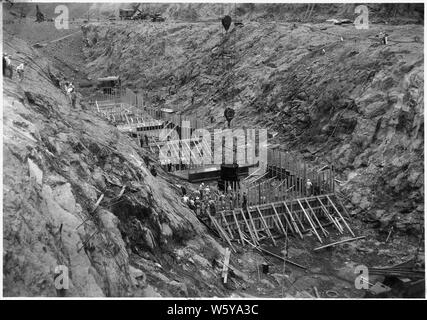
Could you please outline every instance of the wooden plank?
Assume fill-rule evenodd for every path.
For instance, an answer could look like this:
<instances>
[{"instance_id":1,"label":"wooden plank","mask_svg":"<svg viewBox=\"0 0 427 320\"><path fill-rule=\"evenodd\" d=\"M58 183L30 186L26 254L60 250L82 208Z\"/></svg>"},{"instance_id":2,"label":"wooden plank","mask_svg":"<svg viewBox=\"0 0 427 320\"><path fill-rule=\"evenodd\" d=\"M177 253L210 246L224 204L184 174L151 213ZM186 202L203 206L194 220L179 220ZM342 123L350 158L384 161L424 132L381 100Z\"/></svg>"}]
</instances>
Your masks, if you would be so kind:
<instances>
[{"instance_id":1,"label":"wooden plank","mask_svg":"<svg viewBox=\"0 0 427 320\"><path fill-rule=\"evenodd\" d=\"M271 205L276 216L278 220L278 222L283 233L284 234L287 236L287 233L282 223L279 215L273 203Z\"/></svg>"},{"instance_id":2,"label":"wooden plank","mask_svg":"<svg viewBox=\"0 0 427 320\"><path fill-rule=\"evenodd\" d=\"M318 202L321 204L321 207L323 211L327 217L335 226L342 235L343 231L342 233L342 228L337 221L331 215L328 211L326 207L325 207L323 203L320 199L321 198L317 197Z\"/></svg>"},{"instance_id":3,"label":"wooden plank","mask_svg":"<svg viewBox=\"0 0 427 320\"><path fill-rule=\"evenodd\" d=\"M345 232L344 231L344 229L339 222L338 218L336 217L332 217L338 226L340 230L341 233Z\"/></svg>"},{"instance_id":4,"label":"wooden plank","mask_svg":"<svg viewBox=\"0 0 427 320\"><path fill-rule=\"evenodd\" d=\"M313 287L316 297L319 298L320 298L320 295L316 286Z\"/></svg>"},{"instance_id":5,"label":"wooden plank","mask_svg":"<svg viewBox=\"0 0 427 320\"><path fill-rule=\"evenodd\" d=\"M271 218L274 224L279 232L282 232L282 230L277 221L277 217L276 216L272 216L269 218ZM284 233L285 236L288 236L286 235L288 234Z\"/></svg>"},{"instance_id":6,"label":"wooden plank","mask_svg":"<svg viewBox=\"0 0 427 320\"><path fill-rule=\"evenodd\" d=\"M229 248L226 248L225 250L224 257L224 261L223 265L222 276L224 279L224 283L227 283L228 269L230 255L230 251Z\"/></svg>"},{"instance_id":7,"label":"wooden plank","mask_svg":"<svg viewBox=\"0 0 427 320\"><path fill-rule=\"evenodd\" d=\"M337 197L334 198L339 202L339 203L343 209L346 214L348 218L350 218L350 214L349 214L341 200Z\"/></svg>"},{"instance_id":8,"label":"wooden plank","mask_svg":"<svg viewBox=\"0 0 427 320\"><path fill-rule=\"evenodd\" d=\"M283 261L285 261L291 265L298 267L302 269L307 270L307 268L301 265L278 255L267 250L262 248L263 247L258 247L252 246L255 248L261 252L262 252L274 257ZM247 242L249 243L248 240Z\"/></svg>"},{"instance_id":9,"label":"wooden plank","mask_svg":"<svg viewBox=\"0 0 427 320\"><path fill-rule=\"evenodd\" d=\"M227 236L225 232L219 225L213 217L208 213L208 215L213 225L214 225L218 232L221 237L227 242L234 252L236 252L236 251L233 246L230 240Z\"/></svg>"},{"instance_id":10,"label":"wooden plank","mask_svg":"<svg viewBox=\"0 0 427 320\"><path fill-rule=\"evenodd\" d=\"M257 244L257 240L253 233L247 220L245 216L244 211L243 209L240 209L242 216L245 222L246 226L248 229L250 235L254 244Z\"/></svg>"},{"instance_id":11,"label":"wooden plank","mask_svg":"<svg viewBox=\"0 0 427 320\"><path fill-rule=\"evenodd\" d=\"M104 197L104 194L101 194L101 195L95 204L94 207L90 213L91 213L91 214L95 212L100 204Z\"/></svg>"},{"instance_id":12,"label":"wooden plank","mask_svg":"<svg viewBox=\"0 0 427 320\"><path fill-rule=\"evenodd\" d=\"M265 230L272 240L274 245L277 246L277 245L269 229L268 225L267 225L258 206L256 206L256 208L260 216L262 222L265 228Z\"/></svg>"},{"instance_id":13,"label":"wooden plank","mask_svg":"<svg viewBox=\"0 0 427 320\"><path fill-rule=\"evenodd\" d=\"M220 211L220 213L225 224L229 233L230 237L231 240L233 238L233 234L228 223L226 219L223 211Z\"/></svg>"},{"instance_id":14,"label":"wooden plank","mask_svg":"<svg viewBox=\"0 0 427 320\"><path fill-rule=\"evenodd\" d=\"M299 216L298 212L302 210L296 210L296 213L294 210L294 215L296 219L301 227L301 231L304 232L305 230L305 228ZM291 206L292 208L292 203Z\"/></svg>"},{"instance_id":15,"label":"wooden plank","mask_svg":"<svg viewBox=\"0 0 427 320\"><path fill-rule=\"evenodd\" d=\"M348 229L354 238L355 235L341 214L338 210L335 205L332 201L328 195L326 195L326 197L329 201L333 207L340 217L347 229Z\"/></svg>"},{"instance_id":16,"label":"wooden plank","mask_svg":"<svg viewBox=\"0 0 427 320\"><path fill-rule=\"evenodd\" d=\"M294 226L294 228L299 235L300 235L301 239L303 239L303 237L301 231L300 231L296 222L291 212L286 204L287 203L283 201L283 205L284 205L286 210L289 215L292 222Z\"/></svg>"},{"instance_id":17,"label":"wooden plank","mask_svg":"<svg viewBox=\"0 0 427 320\"><path fill-rule=\"evenodd\" d=\"M318 234L315 227L314 227L313 223L307 213L302 205L302 204L298 198L297 201L300 206L303 210L303 212L307 219L312 229L312 230L320 242L323 243L322 240Z\"/></svg>"},{"instance_id":18,"label":"wooden plank","mask_svg":"<svg viewBox=\"0 0 427 320\"><path fill-rule=\"evenodd\" d=\"M256 237L257 241L259 241L259 236L258 236L255 224L252 218L252 216L250 212L250 208L248 206L248 215L253 228L255 237Z\"/></svg>"},{"instance_id":19,"label":"wooden plank","mask_svg":"<svg viewBox=\"0 0 427 320\"><path fill-rule=\"evenodd\" d=\"M317 251L322 249L334 246L338 244L343 244L341 243L349 242L365 238L367 236L359 236L361 237L357 237L343 240L337 242L331 243L327 245L315 248L313 251Z\"/></svg>"},{"instance_id":20,"label":"wooden plank","mask_svg":"<svg viewBox=\"0 0 427 320\"><path fill-rule=\"evenodd\" d=\"M323 228L314 211L307 200L305 200L306 203L311 212L319 226L325 237L329 235L329 233Z\"/></svg>"},{"instance_id":21,"label":"wooden plank","mask_svg":"<svg viewBox=\"0 0 427 320\"><path fill-rule=\"evenodd\" d=\"M235 215L234 210L232 210L232 214L234 219L237 226L238 231L240 238L242 242L243 245L243 238L242 233L240 229L239 223L236 216Z\"/></svg>"},{"instance_id":22,"label":"wooden plank","mask_svg":"<svg viewBox=\"0 0 427 320\"><path fill-rule=\"evenodd\" d=\"M288 226L292 234L298 233L297 232L292 224L288 219L287 215L286 214L286 209L284 213L283 211L283 216L286 222L286 226Z\"/></svg>"}]
</instances>

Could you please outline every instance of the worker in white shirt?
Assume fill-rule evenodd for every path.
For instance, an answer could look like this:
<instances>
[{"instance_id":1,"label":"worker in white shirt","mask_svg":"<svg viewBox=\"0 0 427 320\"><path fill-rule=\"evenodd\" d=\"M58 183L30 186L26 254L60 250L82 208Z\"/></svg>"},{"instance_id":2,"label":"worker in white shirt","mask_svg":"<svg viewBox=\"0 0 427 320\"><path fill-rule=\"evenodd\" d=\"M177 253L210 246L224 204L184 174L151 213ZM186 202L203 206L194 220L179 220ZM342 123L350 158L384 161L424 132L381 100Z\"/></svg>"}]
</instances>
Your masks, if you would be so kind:
<instances>
[{"instance_id":1,"label":"worker in white shirt","mask_svg":"<svg viewBox=\"0 0 427 320\"><path fill-rule=\"evenodd\" d=\"M21 64L17 66L16 71L18 75L18 76L20 83L23 79L24 75L24 71L25 63L21 63Z\"/></svg>"},{"instance_id":2,"label":"worker in white shirt","mask_svg":"<svg viewBox=\"0 0 427 320\"><path fill-rule=\"evenodd\" d=\"M186 195L184 195L183 198L182 197L184 203L187 204L189 200L189 197Z\"/></svg>"},{"instance_id":3,"label":"worker in white shirt","mask_svg":"<svg viewBox=\"0 0 427 320\"><path fill-rule=\"evenodd\" d=\"M312 183L310 179L307 179L306 184L306 188L307 196L311 196L312 192Z\"/></svg>"}]
</instances>

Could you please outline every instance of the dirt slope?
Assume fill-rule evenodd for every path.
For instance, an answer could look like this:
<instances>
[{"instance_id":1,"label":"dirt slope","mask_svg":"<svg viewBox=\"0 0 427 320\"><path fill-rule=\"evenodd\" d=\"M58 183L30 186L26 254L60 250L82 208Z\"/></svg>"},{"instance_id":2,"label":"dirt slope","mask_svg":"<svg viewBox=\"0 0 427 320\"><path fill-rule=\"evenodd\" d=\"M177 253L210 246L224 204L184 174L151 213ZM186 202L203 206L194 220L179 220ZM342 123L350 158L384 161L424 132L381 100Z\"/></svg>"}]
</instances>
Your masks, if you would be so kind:
<instances>
[{"instance_id":1,"label":"dirt slope","mask_svg":"<svg viewBox=\"0 0 427 320\"><path fill-rule=\"evenodd\" d=\"M160 169L158 177L153 177L144 163L145 156L129 138L97 116L81 109L71 110L69 102L61 90L54 86L49 74L55 72L39 54L20 40L5 36L4 47L13 57L29 62L24 82L18 83L15 79L4 79L4 162L3 175L4 279L4 296L57 296L53 281L55 266L64 264L70 268L70 289L67 296L191 296L210 295L225 295L226 290L211 285L218 280L208 261L215 255L221 255L222 247L211 238L191 211L182 204L177 188L165 180L166 176ZM199 258L190 266L175 266L174 261L184 254ZM98 209L94 213L95 203L104 194ZM123 197L117 197L125 186Z\"/></svg>"},{"instance_id":2,"label":"dirt slope","mask_svg":"<svg viewBox=\"0 0 427 320\"><path fill-rule=\"evenodd\" d=\"M152 104L169 107L208 120L214 118L214 126L224 126L223 109L229 105L237 110L233 126L262 126L278 132L277 141L287 150L296 150L315 163L323 164L332 163L336 168L342 185L340 189L348 199L349 210L387 232L392 225L404 233L416 233L423 217L424 178L423 163L424 126L423 115L424 92L423 29L422 25L383 25L371 24L369 30L357 30L353 25L335 26L329 24L261 23L246 21L243 28L235 28L226 34L219 23L136 23L94 24L83 27L84 36L88 38L90 45L86 50L88 70L96 76L115 74L122 76L125 85L143 93ZM390 44L383 47L376 36L382 29L389 34Z\"/></svg>"}]
</instances>

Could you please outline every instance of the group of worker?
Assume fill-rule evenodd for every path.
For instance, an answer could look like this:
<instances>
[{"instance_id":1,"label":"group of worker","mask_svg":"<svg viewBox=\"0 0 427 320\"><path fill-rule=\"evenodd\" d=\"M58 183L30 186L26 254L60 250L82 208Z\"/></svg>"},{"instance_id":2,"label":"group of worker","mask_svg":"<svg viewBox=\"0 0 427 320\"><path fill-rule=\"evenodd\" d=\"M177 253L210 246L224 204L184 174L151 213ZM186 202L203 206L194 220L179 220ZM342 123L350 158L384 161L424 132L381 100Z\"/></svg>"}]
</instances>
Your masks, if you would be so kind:
<instances>
[{"instance_id":1,"label":"group of worker","mask_svg":"<svg viewBox=\"0 0 427 320\"><path fill-rule=\"evenodd\" d=\"M12 58L10 54L4 53L3 56L3 76L12 79L13 77L13 69ZM72 106L75 108L76 104L77 97L74 86L72 82L65 81L63 87L65 92L69 98ZM22 82L24 79L24 71L26 64L25 62L21 62L16 68L16 74L17 72L19 82Z\"/></svg>"},{"instance_id":2,"label":"group of worker","mask_svg":"<svg viewBox=\"0 0 427 320\"><path fill-rule=\"evenodd\" d=\"M215 215L216 211L214 196L211 192L210 188L207 184L206 187L202 182L198 190L194 191L191 195L187 194L186 189L182 187L181 188L183 195L182 199L184 203L188 205L189 208L195 212L197 216L205 215L208 209L211 215Z\"/></svg>"},{"instance_id":3,"label":"group of worker","mask_svg":"<svg viewBox=\"0 0 427 320\"><path fill-rule=\"evenodd\" d=\"M76 107L76 103L77 97L74 85L71 81L64 81L63 85L63 89L70 100L72 107L74 108Z\"/></svg>"},{"instance_id":4,"label":"group of worker","mask_svg":"<svg viewBox=\"0 0 427 320\"><path fill-rule=\"evenodd\" d=\"M236 208L241 207L246 209L248 205L246 191L242 195L238 192L232 189L229 185L224 193L216 190L212 190L208 185L201 183L198 189L190 195L186 192L185 188L181 187L183 195L182 199L185 204L196 213L197 216L203 216L208 214L213 217L214 217L219 209L221 211L226 210L232 210Z\"/></svg>"},{"instance_id":5,"label":"group of worker","mask_svg":"<svg viewBox=\"0 0 427 320\"><path fill-rule=\"evenodd\" d=\"M11 80L13 77L13 71L12 58L9 54L5 53L3 55L3 76L5 77L9 77ZM27 63L23 62L16 67L16 71L18 75L19 82L22 82L24 78L24 69L26 64Z\"/></svg>"}]
</instances>

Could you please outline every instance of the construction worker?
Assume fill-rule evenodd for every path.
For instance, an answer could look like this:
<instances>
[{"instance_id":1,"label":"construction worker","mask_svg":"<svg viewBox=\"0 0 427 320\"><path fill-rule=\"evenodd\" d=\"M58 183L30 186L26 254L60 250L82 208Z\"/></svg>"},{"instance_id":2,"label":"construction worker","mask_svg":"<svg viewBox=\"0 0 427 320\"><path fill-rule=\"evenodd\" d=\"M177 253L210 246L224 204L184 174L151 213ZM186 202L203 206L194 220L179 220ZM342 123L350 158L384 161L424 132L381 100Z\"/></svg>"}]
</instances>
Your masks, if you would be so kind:
<instances>
[{"instance_id":1,"label":"construction worker","mask_svg":"<svg viewBox=\"0 0 427 320\"><path fill-rule=\"evenodd\" d=\"M215 201L212 199L211 198L208 202L209 206L210 215L214 217L216 214L216 210Z\"/></svg>"},{"instance_id":2,"label":"construction worker","mask_svg":"<svg viewBox=\"0 0 427 320\"><path fill-rule=\"evenodd\" d=\"M18 75L18 78L20 82L23 80L24 76L24 70L25 64L24 62L22 63L21 64L17 66L16 70Z\"/></svg>"},{"instance_id":3,"label":"construction worker","mask_svg":"<svg viewBox=\"0 0 427 320\"><path fill-rule=\"evenodd\" d=\"M3 56L3 76L6 76L6 71L9 71L9 78L12 79L13 74L13 70L11 61L11 57L7 54L5 53Z\"/></svg>"},{"instance_id":4,"label":"construction worker","mask_svg":"<svg viewBox=\"0 0 427 320\"><path fill-rule=\"evenodd\" d=\"M220 195L219 199L220 199L221 206L222 210L225 210L226 204L226 198L223 192Z\"/></svg>"},{"instance_id":5,"label":"construction worker","mask_svg":"<svg viewBox=\"0 0 427 320\"><path fill-rule=\"evenodd\" d=\"M183 198L182 197L184 203L187 204L188 204L189 198L187 195L184 195Z\"/></svg>"},{"instance_id":6,"label":"construction worker","mask_svg":"<svg viewBox=\"0 0 427 320\"><path fill-rule=\"evenodd\" d=\"M201 214L201 205L200 198L196 196L194 203L195 203L196 210L196 214L199 215Z\"/></svg>"},{"instance_id":7,"label":"construction worker","mask_svg":"<svg viewBox=\"0 0 427 320\"><path fill-rule=\"evenodd\" d=\"M204 190L205 193L208 198L210 195L210 187L207 185Z\"/></svg>"},{"instance_id":8,"label":"construction worker","mask_svg":"<svg viewBox=\"0 0 427 320\"><path fill-rule=\"evenodd\" d=\"M203 181L200 185L199 190L201 200L202 199L203 199L204 192L204 188L205 188Z\"/></svg>"},{"instance_id":9,"label":"construction worker","mask_svg":"<svg viewBox=\"0 0 427 320\"><path fill-rule=\"evenodd\" d=\"M66 92L69 96L73 91L74 93L74 84L73 86L72 82L68 83L70 84L66 83Z\"/></svg>"},{"instance_id":10,"label":"construction worker","mask_svg":"<svg viewBox=\"0 0 427 320\"><path fill-rule=\"evenodd\" d=\"M388 43L388 34L383 31L381 31L378 36L380 38L381 42L383 45L387 45Z\"/></svg>"},{"instance_id":11,"label":"construction worker","mask_svg":"<svg viewBox=\"0 0 427 320\"><path fill-rule=\"evenodd\" d=\"M5 76L6 66L6 56L7 56L4 52L2 60L3 72L3 76Z\"/></svg>"},{"instance_id":12,"label":"construction worker","mask_svg":"<svg viewBox=\"0 0 427 320\"><path fill-rule=\"evenodd\" d=\"M312 183L310 179L307 179L306 184L306 190L307 196L311 196L312 192Z\"/></svg>"},{"instance_id":13,"label":"construction worker","mask_svg":"<svg viewBox=\"0 0 427 320\"><path fill-rule=\"evenodd\" d=\"M194 198L193 200L191 197L188 203L188 205L190 209L195 211L197 214L196 209Z\"/></svg>"},{"instance_id":14,"label":"construction worker","mask_svg":"<svg viewBox=\"0 0 427 320\"><path fill-rule=\"evenodd\" d=\"M157 176L157 171L154 165L152 165L150 169L150 173L155 177Z\"/></svg>"},{"instance_id":15,"label":"construction worker","mask_svg":"<svg viewBox=\"0 0 427 320\"><path fill-rule=\"evenodd\" d=\"M70 98L73 109L74 107L75 109L76 105L77 96L74 90L70 93Z\"/></svg>"},{"instance_id":16,"label":"construction worker","mask_svg":"<svg viewBox=\"0 0 427 320\"><path fill-rule=\"evenodd\" d=\"M243 193L242 202L242 207L244 210L247 206L247 196L246 192Z\"/></svg>"},{"instance_id":17,"label":"construction worker","mask_svg":"<svg viewBox=\"0 0 427 320\"><path fill-rule=\"evenodd\" d=\"M185 195L187 194L187 191L185 187L181 185L180 187L181 189L182 194Z\"/></svg>"},{"instance_id":18,"label":"construction worker","mask_svg":"<svg viewBox=\"0 0 427 320\"><path fill-rule=\"evenodd\" d=\"M261 196L261 203L264 204L266 203L266 196Z\"/></svg>"}]
</instances>

